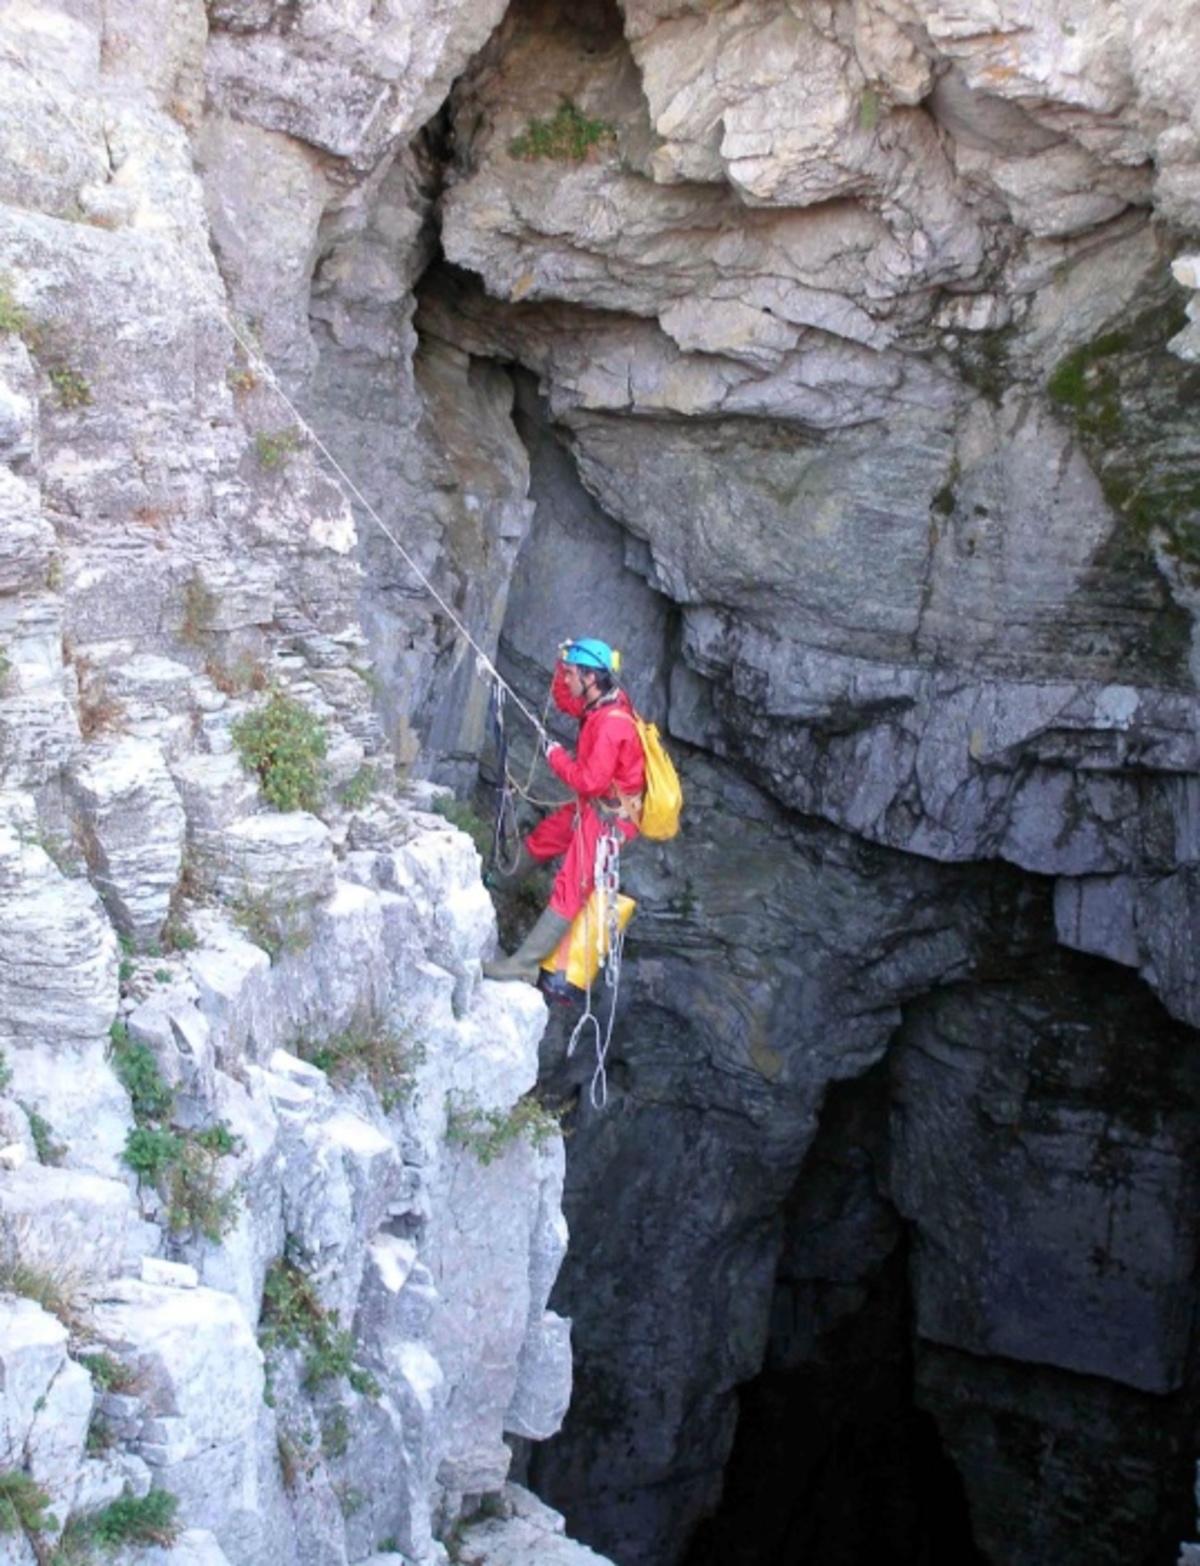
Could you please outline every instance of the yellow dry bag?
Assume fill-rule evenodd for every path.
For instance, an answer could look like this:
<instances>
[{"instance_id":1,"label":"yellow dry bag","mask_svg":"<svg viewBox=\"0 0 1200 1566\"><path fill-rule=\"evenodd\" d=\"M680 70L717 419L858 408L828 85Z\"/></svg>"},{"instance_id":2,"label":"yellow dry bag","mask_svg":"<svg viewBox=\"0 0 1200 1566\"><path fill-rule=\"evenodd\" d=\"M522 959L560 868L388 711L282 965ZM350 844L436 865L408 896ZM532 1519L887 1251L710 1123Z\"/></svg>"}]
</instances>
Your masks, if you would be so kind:
<instances>
[{"instance_id":1,"label":"yellow dry bag","mask_svg":"<svg viewBox=\"0 0 1200 1566\"><path fill-rule=\"evenodd\" d=\"M560 992L564 984L584 992L595 978L609 950L609 932L602 914L600 894L594 887L586 905L577 916L555 951L541 963L542 970L549 976L551 988ZM634 899L624 894L617 893L617 927L623 932L633 914L636 904Z\"/></svg>"}]
</instances>

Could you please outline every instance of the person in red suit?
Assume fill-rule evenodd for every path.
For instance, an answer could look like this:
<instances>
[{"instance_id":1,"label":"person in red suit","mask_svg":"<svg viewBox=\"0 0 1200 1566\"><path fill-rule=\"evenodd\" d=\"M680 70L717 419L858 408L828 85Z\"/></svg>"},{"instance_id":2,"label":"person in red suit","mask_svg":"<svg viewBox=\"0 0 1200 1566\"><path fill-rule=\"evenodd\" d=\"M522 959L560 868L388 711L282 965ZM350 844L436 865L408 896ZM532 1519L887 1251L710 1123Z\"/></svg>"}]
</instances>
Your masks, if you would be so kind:
<instances>
[{"instance_id":1,"label":"person in red suit","mask_svg":"<svg viewBox=\"0 0 1200 1566\"><path fill-rule=\"evenodd\" d=\"M619 661L609 644L591 637L564 644L555 672L551 695L559 709L580 722L575 756L555 741L547 745L547 763L556 775L577 796L545 817L529 834L524 845L532 860L543 862L563 856L546 909L514 954L483 963L485 977L535 983L541 962L553 952L585 904L594 884L597 845L603 831L614 831L624 843L636 838L645 776L645 758L628 697L615 681Z\"/></svg>"}]
</instances>

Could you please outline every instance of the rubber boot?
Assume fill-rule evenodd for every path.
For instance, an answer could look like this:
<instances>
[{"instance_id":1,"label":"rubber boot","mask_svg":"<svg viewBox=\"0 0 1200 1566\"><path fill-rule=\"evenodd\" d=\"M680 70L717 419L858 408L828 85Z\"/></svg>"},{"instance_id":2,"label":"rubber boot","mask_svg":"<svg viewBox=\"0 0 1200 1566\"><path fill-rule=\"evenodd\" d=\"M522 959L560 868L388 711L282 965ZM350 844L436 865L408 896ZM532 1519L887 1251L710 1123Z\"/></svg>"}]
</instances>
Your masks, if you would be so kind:
<instances>
[{"instance_id":1,"label":"rubber boot","mask_svg":"<svg viewBox=\"0 0 1200 1566\"><path fill-rule=\"evenodd\" d=\"M488 961L483 964L483 973L486 978L504 981L521 981L532 984L536 982L541 961L553 953L571 925L571 921L547 908L541 915L533 928L513 954Z\"/></svg>"}]
</instances>

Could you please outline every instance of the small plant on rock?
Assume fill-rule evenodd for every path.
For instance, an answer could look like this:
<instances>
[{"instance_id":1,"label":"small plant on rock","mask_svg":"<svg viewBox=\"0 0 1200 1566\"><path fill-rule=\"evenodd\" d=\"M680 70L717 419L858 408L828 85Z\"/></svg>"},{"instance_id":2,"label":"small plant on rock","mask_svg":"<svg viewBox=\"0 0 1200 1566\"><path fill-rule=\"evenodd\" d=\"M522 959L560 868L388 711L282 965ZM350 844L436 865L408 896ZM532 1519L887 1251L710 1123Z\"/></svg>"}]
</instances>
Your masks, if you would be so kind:
<instances>
[{"instance_id":1,"label":"small plant on rock","mask_svg":"<svg viewBox=\"0 0 1200 1566\"><path fill-rule=\"evenodd\" d=\"M321 802L324 786L323 763L328 743L326 724L303 703L279 690L274 690L263 705L234 723L231 734L244 767L258 776L264 797L280 811L315 810Z\"/></svg>"},{"instance_id":2,"label":"small plant on rock","mask_svg":"<svg viewBox=\"0 0 1200 1566\"><path fill-rule=\"evenodd\" d=\"M107 676L104 671L96 669L87 658L77 653L71 659L76 674L78 690L78 720L81 734L86 741L103 734L123 732L127 724L127 714L123 703L111 690Z\"/></svg>"},{"instance_id":3,"label":"small plant on rock","mask_svg":"<svg viewBox=\"0 0 1200 1566\"><path fill-rule=\"evenodd\" d=\"M546 118L532 117L522 132L509 143L508 152L513 158L523 161L547 160L577 162L583 162L594 149L611 143L616 139L613 127L602 121L586 118L571 99L564 97L553 115Z\"/></svg>"},{"instance_id":4,"label":"small plant on rock","mask_svg":"<svg viewBox=\"0 0 1200 1566\"><path fill-rule=\"evenodd\" d=\"M31 332L32 322L27 312L20 306L15 297L12 275L4 271L0 276L0 335L13 334L24 337Z\"/></svg>"},{"instance_id":5,"label":"small plant on rock","mask_svg":"<svg viewBox=\"0 0 1200 1566\"><path fill-rule=\"evenodd\" d=\"M311 1279L286 1256L273 1262L264 1283L259 1340L268 1361L268 1402L270 1398L270 1372L272 1355L284 1347L304 1350L304 1386L311 1391L330 1379L344 1377L353 1390L368 1397L379 1397L381 1388L369 1372L354 1364L354 1336L338 1325L338 1312L325 1308Z\"/></svg>"},{"instance_id":6,"label":"small plant on rock","mask_svg":"<svg viewBox=\"0 0 1200 1566\"><path fill-rule=\"evenodd\" d=\"M554 1136L561 1134L561 1112L550 1109L531 1094L520 1099L507 1111L495 1109L486 1110L471 1101L448 1105L447 1141L470 1151L483 1165L489 1165L499 1157L516 1141L527 1135L535 1147L541 1147Z\"/></svg>"},{"instance_id":7,"label":"small plant on rock","mask_svg":"<svg viewBox=\"0 0 1200 1566\"><path fill-rule=\"evenodd\" d=\"M101 1456L112 1449L117 1442L112 1427L99 1410L93 1409L89 1422L85 1439L85 1451L89 1457Z\"/></svg>"},{"instance_id":8,"label":"small plant on rock","mask_svg":"<svg viewBox=\"0 0 1200 1566\"><path fill-rule=\"evenodd\" d=\"M269 673L261 661L247 653L242 653L226 663L212 656L205 661L205 672L216 688L224 695L234 697L267 690L270 685Z\"/></svg>"},{"instance_id":9,"label":"small plant on rock","mask_svg":"<svg viewBox=\"0 0 1200 1566\"><path fill-rule=\"evenodd\" d=\"M79 1353L78 1361L88 1372L96 1388L102 1392L124 1393L133 1390L137 1382L136 1372L124 1362L105 1351Z\"/></svg>"},{"instance_id":10,"label":"small plant on rock","mask_svg":"<svg viewBox=\"0 0 1200 1566\"><path fill-rule=\"evenodd\" d=\"M471 803L462 801L451 795L439 795L432 803L433 812L471 837L476 848L485 859L490 854L493 827L480 814Z\"/></svg>"},{"instance_id":11,"label":"small plant on rock","mask_svg":"<svg viewBox=\"0 0 1200 1566\"><path fill-rule=\"evenodd\" d=\"M216 596L199 575L191 575L183 587L183 612L180 630L180 639L192 646L203 645L206 637L212 628L216 611Z\"/></svg>"},{"instance_id":12,"label":"small plant on rock","mask_svg":"<svg viewBox=\"0 0 1200 1566\"><path fill-rule=\"evenodd\" d=\"M179 1537L180 1527L176 1518L179 1498L165 1490L152 1490L144 1496L127 1495L114 1501L87 1520L92 1537L108 1550L130 1545L157 1545L170 1549Z\"/></svg>"},{"instance_id":13,"label":"small plant on rock","mask_svg":"<svg viewBox=\"0 0 1200 1566\"><path fill-rule=\"evenodd\" d=\"M18 1533L29 1535L45 1532L57 1528L57 1520L50 1511L50 1498L29 1474L19 1469L9 1468L0 1470L0 1535Z\"/></svg>"},{"instance_id":14,"label":"small plant on rock","mask_svg":"<svg viewBox=\"0 0 1200 1566\"><path fill-rule=\"evenodd\" d=\"M265 950L273 963L282 956L306 950L312 939L311 910L308 905L292 899L281 900L247 890L229 906L234 921L254 944Z\"/></svg>"},{"instance_id":15,"label":"small plant on rock","mask_svg":"<svg viewBox=\"0 0 1200 1566\"><path fill-rule=\"evenodd\" d=\"M3 1093L11 1083L12 1079L12 1071L10 1066L8 1065L7 1058L2 1050L0 1050L0 1093Z\"/></svg>"},{"instance_id":16,"label":"small plant on rock","mask_svg":"<svg viewBox=\"0 0 1200 1566\"><path fill-rule=\"evenodd\" d=\"M164 950L171 953L185 953L196 949L200 939L181 913L173 911L169 916L163 928L163 940Z\"/></svg>"},{"instance_id":17,"label":"small plant on rock","mask_svg":"<svg viewBox=\"0 0 1200 1566\"><path fill-rule=\"evenodd\" d=\"M84 1335L84 1302L82 1298L83 1280L73 1267L59 1258L20 1254L11 1242L0 1256L0 1291L17 1295L32 1300L48 1313L55 1316L70 1332L80 1336Z\"/></svg>"},{"instance_id":18,"label":"small plant on rock","mask_svg":"<svg viewBox=\"0 0 1200 1566\"><path fill-rule=\"evenodd\" d=\"M339 790L339 798L344 808L348 810L362 809L378 786L378 776L376 767L365 765Z\"/></svg>"},{"instance_id":19,"label":"small plant on rock","mask_svg":"<svg viewBox=\"0 0 1200 1566\"><path fill-rule=\"evenodd\" d=\"M190 1231L217 1243L233 1226L240 1210L240 1192L224 1183L219 1166L221 1158L238 1152L241 1143L222 1122L199 1130L177 1131L169 1124L174 1108L174 1093L162 1077L151 1049L130 1039L122 1024L113 1024L112 1061L119 1077L129 1093L136 1123L127 1136L122 1158L139 1180L153 1186L165 1199L167 1225L175 1233Z\"/></svg>"},{"instance_id":20,"label":"small plant on rock","mask_svg":"<svg viewBox=\"0 0 1200 1566\"><path fill-rule=\"evenodd\" d=\"M162 1078L155 1055L146 1045L133 1041L123 1023L115 1022L110 1029L110 1058L118 1078L129 1094L135 1119L141 1122L154 1122L168 1119L174 1106L174 1092Z\"/></svg>"},{"instance_id":21,"label":"small plant on rock","mask_svg":"<svg viewBox=\"0 0 1200 1566\"><path fill-rule=\"evenodd\" d=\"M65 1146L55 1141L51 1125L38 1111L27 1104L23 1102L20 1106L25 1113L38 1162L44 1166L59 1166L63 1163L67 1150Z\"/></svg>"},{"instance_id":22,"label":"small plant on rock","mask_svg":"<svg viewBox=\"0 0 1200 1566\"><path fill-rule=\"evenodd\" d=\"M237 1154L243 1144L222 1123L182 1136L178 1156L167 1171L168 1223L172 1230L197 1232L210 1241L219 1242L233 1227L240 1211L241 1199L239 1189L225 1186L220 1169L220 1159Z\"/></svg>"},{"instance_id":23,"label":"small plant on rock","mask_svg":"<svg viewBox=\"0 0 1200 1566\"><path fill-rule=\"evenodd\" d=\"M255 453L260 466L269 471L275 471L282 467L301 446L301 438L298 430L293 427L286 427L278 430L259 432L255 439Z\"/></svg>"},{"instance_id":24,"label":"small plant on rock","mask_svg":"<svg viewBox=\"0 0 1200 1566\"><path fill-rule=\"evenodd\" d=\"M425 1058L425 1048L414 1039L411 1028L390 1023L368 1012L361 1012L343 1028L318 1039L303 1037L295 1043L296 1054L323 1070L335 1086L344 1086L358 1077L365 1077L374 1089L385 1112L389 1113L410 1098L414 1089L416 1075Z\"/></svg>"},{"instance_id":25,"label":"small plant on rock","mask_svg":"<svg viewBox=\"0 0 1200 1566\"><path fill-rule=\"evenodd\" d=\"M48 373L58 405L64 409L71 410L82 408L91 404L92 396L88 383L82 372L70 366L61 365L51 368Z\"/></svg>"}]
</instances>

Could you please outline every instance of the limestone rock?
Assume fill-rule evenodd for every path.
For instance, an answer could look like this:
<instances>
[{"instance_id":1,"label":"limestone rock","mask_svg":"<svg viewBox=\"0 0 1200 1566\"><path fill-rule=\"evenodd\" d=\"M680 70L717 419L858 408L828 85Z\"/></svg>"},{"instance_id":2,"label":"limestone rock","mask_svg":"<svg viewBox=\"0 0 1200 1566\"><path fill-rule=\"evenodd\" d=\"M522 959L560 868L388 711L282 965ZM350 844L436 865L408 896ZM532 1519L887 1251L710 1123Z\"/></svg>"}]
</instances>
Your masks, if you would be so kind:
<instances>
[{"instance_id":1,"label":"limestone rock","mask_svg":"<svg viewBox=\"0 0 1200 1566\"><path fill-rule=\"evenodd\" d=\"M120 1123L125 1098L101 1057L115 1009L117 952L115 936L91 887L80 879L63 877L37 840L36 818L19 796L4 796L6 808L0 828L0 878L7 912L0 934L0 1032L18 1092L49 1115L60 1139L65 1135L80 1164L108 1170L125 1135ZM73 1061L70 1072L61 1070L65 1057Z\"/></svg>"},{"instance_id":2,"label":"limestone rock","mask_svg":"<svg viewBox=\"0 0 1200 1566\"><path fill-rule=\"evenodd\" d=\"M93 1403L91 1380L86 1370L67 1356L68 1334L64 1326L30 1300L4 1294L0 1299L0 1364L3 1368L4 1397L0 1402L0 1438L7 1453L23 1455L30 1477L42 1488L60 1519L67 1515L74 1495L77 1469L81 1462Z\"/></svg>"},{"instance_id":3,"label":"limestone rock","mask_svg":"<svg viewBox=\"0 0 1200 1566\"><path fill-rule=\"evenodd\" d=\"M158 939L166 919L171 895L178 879L183 856L185 812L159 747L152 742L125 737L85 751L73 768L73 785L89 850L92 872L116 926L140 945Z\"/></svg>"},{"instance_id":4,"label":"limestone rock","mask_svg":"<svg viewBox=\"0 0 1200 1566\"><path fill-rule=\"evenodd\" d=\"M466 1549L479 1566L521 1566L522 1562L535 1559L546 1566L597 1566L605 1559L588 1548L565 1536L563 1519L529 1492L512 1483L505 1485L501 1501L503 1515L467 1525L463 1534Z\"/></svg>"},{"instance_id":5,"label":"limestone rock","mask_svg":"<svg viewBox=\"0 0 1200 1566\"><path fill-rule=\"evenodd\" d=\"M94 1308L95 1328L111 1349L138 1369L144 1413L138 1450L155 1472L155 1482L179 1496L183 1513L195 1527L208 1527L217 1538L236 1534L242 1512L254 1512L256 1484L252 1454L262 1407L262 1355L240 1307L229 1296L213 1290L167 1288L127 1280L112 1286Z\"/></svg>"},{"instance_id":6,"label":"limestone rock","mask_svg":"<svg viewBox=\"0 0 1200 1566\"><path fill-rule=\"evenodd\" d=\"M468 58L480 47L504 10L498 3L473 8L457 0L433 0L421 7L389 7L381 16L368 15L362 7L314 7L290 35L255 31L269 19L252 7L218 6L216 21L237 26L237 33L215 35L208 55L208 86L214 100L230 107L244 120L250 120L369 166L393 137L415 130L426 120Z\"/></svg>"},{"instance_id":7,"label":"limestone rock","mask_svg":"<svg viewBox=\"0 0 1200 1566\"><path fill-rule=\"evenodd\" d=\"M196 835L197 857L203 873L230 903L300 907L332 892L334 880L334 862L328 829L314 816L304 811L255 815L230 823L225 829Z\"/></svg>"},{"instance_id":8,"label":"limestone rock","mask_svg":"<svg viewBox=\"0 0 1200 1566\"><path fill-rule=\"evenodd\" d=\"M251 815L258 798L258 786L234 752L213 755L201 753L188 756L172 766L172 775L184 805L189 827L197 833L220 832L232 826L237 820Z\"/></svg>"},{"instance_id":9,"label":"limestone rock","mask_svg":"<svg viewBox=\"0 0 1200 1566\"><path fill-rule=\"evenodd\" d=\"M18 1259L60 1281L62 1293L85 1298L106 1280L118 1276L152 1243L138 1222L127 1183L79 1171L28 1164L8 1173L0 1186L0 1224L6 1256Z\"/></svg>"},{"instance_id":10,"label":"limestone rock","mask_svg":"<svg viewBox=\"0 0 1200 1566\"><path fill-rule=\"evenodd\" d=\"M198 1528L189 1528L182 1531L173 1544L168 1548L151 1547L138 1550L138 1566L230 1566L230 1558L221 1548L215 1536L207 1530Z\"/></svg>"}]
</instances>

